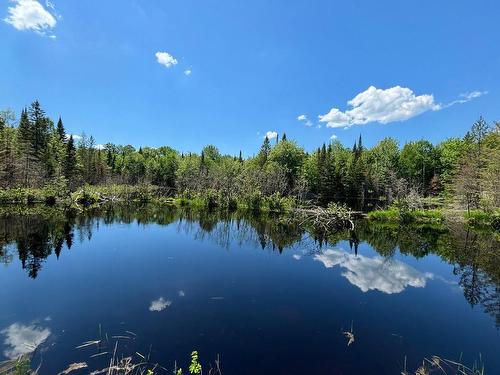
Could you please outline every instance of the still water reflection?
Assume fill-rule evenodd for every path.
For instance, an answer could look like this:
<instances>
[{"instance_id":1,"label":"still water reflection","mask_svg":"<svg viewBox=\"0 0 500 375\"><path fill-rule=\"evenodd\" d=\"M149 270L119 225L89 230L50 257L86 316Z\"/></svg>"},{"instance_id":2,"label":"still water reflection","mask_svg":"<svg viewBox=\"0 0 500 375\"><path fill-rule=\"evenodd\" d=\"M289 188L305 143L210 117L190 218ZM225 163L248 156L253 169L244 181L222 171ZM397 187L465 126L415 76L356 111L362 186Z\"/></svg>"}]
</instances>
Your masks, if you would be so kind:
<instances>
[{"instance_id":1,"label":"still water reflection","mask_svg":"<svg viewBox=\"0 0 500 375\"><path fill-rule=\"evenodd\" d=\"M0 351L4 359L30 354L35 365L41 362L39 374L56 374L74 362L86 362L90 370L105 367L116 341L122 354L149 353L152 359L170 370L175 359L185 365L189 353L196 348L206 363L220 354L224 374L400 373L406 356L408 369L415 369L424 358L435 354L472 363L480 357L488 373L500 373L500 260L498 235L458 225L407 227L358 223L355 231L324 233L300 227L278 217L181 210L155 206L130 207L114 205L79 213L41 207L28 210L9 208L0 216L0 254L4 267L0 271L2 309L0 313ZM348 347L344 334L352 328L356 340ZM100 344L82 345L90 341Z\"/></svg>"}]
</instances>

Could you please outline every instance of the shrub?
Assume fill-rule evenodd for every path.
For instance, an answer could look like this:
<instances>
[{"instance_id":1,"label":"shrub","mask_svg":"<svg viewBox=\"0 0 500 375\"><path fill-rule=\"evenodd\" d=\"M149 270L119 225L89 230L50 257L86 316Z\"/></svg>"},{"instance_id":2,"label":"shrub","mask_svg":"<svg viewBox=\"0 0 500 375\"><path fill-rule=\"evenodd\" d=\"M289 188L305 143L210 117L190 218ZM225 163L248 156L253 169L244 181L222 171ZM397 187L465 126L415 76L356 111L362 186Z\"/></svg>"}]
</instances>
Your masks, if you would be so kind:
<instances>
[{"instance_id":1,"label":"shrub","mask_svg":"<svg viewBox=\"0 0 500 375\"><path fill-rule=\"evenodd\" d=\"M91 205L98 202L100 196L92 187L88 185L84 185L81 189L71 194L71 200L79 204L86 205Z\"/></svg>"}]
</instances>

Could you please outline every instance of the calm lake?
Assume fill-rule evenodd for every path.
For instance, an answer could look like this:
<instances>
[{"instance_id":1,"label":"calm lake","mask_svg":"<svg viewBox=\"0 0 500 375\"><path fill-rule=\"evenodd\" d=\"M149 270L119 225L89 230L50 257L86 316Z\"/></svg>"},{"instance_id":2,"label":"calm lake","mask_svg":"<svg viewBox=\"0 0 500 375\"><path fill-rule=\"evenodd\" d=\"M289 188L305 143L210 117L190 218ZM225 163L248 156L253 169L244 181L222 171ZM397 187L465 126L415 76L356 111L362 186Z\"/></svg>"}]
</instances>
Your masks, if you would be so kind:
<instances>
[{"instance_id":1,"label":"calm lake","mask_svg":"<svg viewBox=\"0 0 500 375\"><path fill-rule=\"evenodd\" d=\"M178 210L154 206L134 207L110 206L82 213L67 213L50 208L10 209L0 217L0 258L4 266L0 267L0 355L5 360L34 350L32 364L35 368L41 363L39 374L55 375L75 362L86 362L89 368L73 372L81 375L106 367L116 346L118 354L140 360L139 353L162 365L171 373L175 360L186 370L191 350L198 350L203 366L220 356L223 374L400 374L405 365L414 372L424 358L436 355L470 364L484 364L486 374L500 374L500 256L499 235L457 225L404 227L396 225L358 223L356 230L325 235L289 224L277 217ZM355 340L350 346L344 332L352 332ZM80 347L83 343L96 340L101 343Z\"/></svg>"}]
</instances>

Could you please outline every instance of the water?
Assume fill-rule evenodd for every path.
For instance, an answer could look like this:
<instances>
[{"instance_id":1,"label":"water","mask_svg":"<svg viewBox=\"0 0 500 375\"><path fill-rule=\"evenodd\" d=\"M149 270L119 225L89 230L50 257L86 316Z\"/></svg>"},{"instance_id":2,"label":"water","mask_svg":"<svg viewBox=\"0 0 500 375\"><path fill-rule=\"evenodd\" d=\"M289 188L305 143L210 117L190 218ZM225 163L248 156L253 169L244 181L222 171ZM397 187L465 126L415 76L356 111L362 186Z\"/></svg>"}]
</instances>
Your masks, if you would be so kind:
<instances>
[{"instance_id":1,"label":"water","mask_svg":"<svg viewBox=\"0 0 500 375\"><path fill-rule=\"evenodd\" d=\"M406 360L408 370L415 370L425 358L433 355L462 360L467 364L483 363L488 374L500 373L500 261L498 235L476 231L457 225L446 227L406 227L359 224L356 231L328 234L314 233L283 222L279 218L171 210L152 206L137 208L111 206L83 214L66 214L54 209L34 208L29 215L11 210L0 219L0 241L4 266L0 270L0 356L7 359L36 349L32 356L35 368L41 362L40 374L56 374L74 362L86 362L92 370L106 367L117 342L117 352L140 361L137 351L170 370L175 360L186 369L191 351L197 349L205 366L220 355L223 374L400 374ZM101 344L76 348L88 340L101 340ZM355 340L350 346L344 333L352 329Z\"/></svg>"}]
</instances>

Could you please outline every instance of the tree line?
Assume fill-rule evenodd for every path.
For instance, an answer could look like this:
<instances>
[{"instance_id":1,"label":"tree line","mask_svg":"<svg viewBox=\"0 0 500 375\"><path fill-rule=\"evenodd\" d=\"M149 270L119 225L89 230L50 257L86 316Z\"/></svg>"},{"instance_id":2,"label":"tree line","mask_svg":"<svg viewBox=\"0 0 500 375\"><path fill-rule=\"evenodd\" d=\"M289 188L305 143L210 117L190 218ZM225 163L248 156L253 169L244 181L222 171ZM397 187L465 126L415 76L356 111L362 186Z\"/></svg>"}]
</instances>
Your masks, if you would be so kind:
<instances>
[{"instance_id":1,"label":"tree line","mask_svg":"<svg viewBox=\"0 0 500 375\"><path fill-rule=\"evenodd\" d=\"M47 116L37 100L22 110L18 118L12 110L0 111L0 187L4 189L19 188L40 188L51 184L65 187L72 191L83 185L130 184L151 184L162 188L165 194L187 197L206 196L216 204L229 207L238 200L246 200L251 207L267 197L290 197L320 205L326 205L331 202L345 202L354 207L361 207L372 200L382 200L389 203L412 194L420 196L448 196L469 209L499 207L500 145L500 122L490 125L482 118L478 119L464 137L447 139L435 145L424 139L406 143L401 147L394 138L385 138L371 148L364 147L361 135L352 147L346 147L338 141L323 144L312 152L308 152L284 134L280 139L272 140L265 138L257 154L251 157L224 155L213 145L206 146L198 153L181 153L168 146L156 148L109 144L97 146L92 136L81 135L77 137L67 134L61 117L56 123Z\"/></svg>"}]
</instances>

